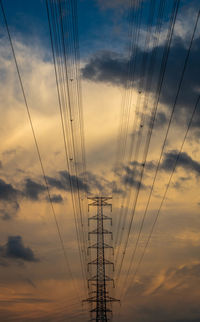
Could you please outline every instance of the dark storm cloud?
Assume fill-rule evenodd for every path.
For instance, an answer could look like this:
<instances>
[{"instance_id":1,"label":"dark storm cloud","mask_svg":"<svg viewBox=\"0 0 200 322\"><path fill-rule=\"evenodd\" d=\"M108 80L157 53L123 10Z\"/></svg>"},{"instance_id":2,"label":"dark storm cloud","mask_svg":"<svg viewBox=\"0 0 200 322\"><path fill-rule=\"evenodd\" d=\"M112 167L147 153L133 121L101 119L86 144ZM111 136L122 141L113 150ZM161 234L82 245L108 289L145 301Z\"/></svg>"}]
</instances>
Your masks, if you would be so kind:
<instances>
[{"instance_id":1,"label":"dark storm cloud","mask_svg":"<svg viewBox=\"0 0 200 322\"><path fill-rule=\"evenodd\" d=\"M35 262L39 260L36 258L32 249L24 246L23 241L21 236L9 236L8 239L7 243L3 246L0 247L0 254L1 258L6 259L19 259L24 261Z\"/></svg>"},{"instance_id":2,"label":"dark storm cloud","mask_svg":"<svg viewBox=\"0 0 200 322\"><path fill-rule=\"evenodd\" d=\"M98 191L102 191L110 186L111 182L107 180L100 176L94 174L88 171L83 175L86 177L87 182L80 176L81 177L74 176L76 175L71 175L66 171L59 171L58 173L59 177L57 178L51 177L47 177L47 180L50 186L59 190L65 190L70 191L70 184L74 190L78 190L92 192L92 190L97 189Z\"/></svg>"},{"instance_id":3,"label":"dark storm cloud","mask_svg":"<svg viewBox=\"0 0 200 322\"><path fill-rule=\"evenodd\" d=\"M115 194L123 194L124 192L124 190L120 187L122 186L116 183L118 182L113 181L112 184L112 192Z\"/></svg>"},{"instance_id":4,"label":"dark storm cloud","mask_svg":"<svg viewBox=\"0 0 200 322\"><path fill-rule=\"evenodd\" d=\"M7 184L4 180L0 179L0 200L11 200L17 196L18 192L11 184Z\"/></svg>"},{"instance_id":5,"label":"dark storm cloud","mask_svg":"<svg viewBox=\"0 0 200 322\"><path fill-rule=\"evenodd\" d=\"M161 127L167 123L167 118L165 113L163 112L158 112L156 116L156 120L155 125L157 127Z\"/></svg>"},{"instance_id":6,"label":"dark storm cloud","mask_svg":"<svg viewBox=\"0 0 200 322\"><path fill-rule=\"evenodd\" d=\"M135 188L145 189L149 187L140 181L141 175L141 171L142 173L145 164L137 161L133 161L126 165L126 166L122 165L118 167L113 169L114 174L118 177L117 183L116 181L112 182L112 186L113 192L118 194L122 194L126 191L124 191L124 187L127 186ZM153 161L149 161L151 162L146 162L146 168L151 171L153 169L154 169L155 165Z\"/></svg>"},{"instance_id":7,"label":"dark storm cloud","mask_svg":"<svg viewBox=\"0 0 200 322\"><path fill-rule=\"evenodd\" d=\"M0 218L4 220L8 220L13 218L16 214L19 209L19 205L18 200L17 200L21 193L20 191L16 189L10 184L5 182L4 180L0 179Z\"/></svg>"},{"instance_id":8,"label":"dark storm cloud","mask_svg":"<svg viewBox=\"0 0 200 322\"><path fill-rule=\"evenodd\" d=\"M27 178L25 182L24 193L26 197L31 199L32 200L39 200L40 194L44 192L46 189L47 188L43 185L32 180L33 179Z\"/></svg>"},{"instance_id":9,"label":"dark storm cloud","mask_svg":"<svg viewBox=\"0 0 200 322\"><path fill-rule=\"evenodd\" d=\"M77 177L73 175L68 175L70 174L66 171L59 171L58 173L59 177L57 178L51 177L47 177L47 180L50 186L59 190L63 190L70 191L70 182L75 192L78 188L81 191L86 191L91 194L96 193L96 191L101 192L103 192L107 194L111 194L112 189L114 193L119 194L123 193L123 191L120 186L119 188L116 182L112 182L100 175L95 174L89 171L88 171L83 174L85 179L84 180L81 176ZM57 200L53 200L54 203ZM58 202L61 200L57 201Z\"/></svg>"},{"instance_id":10,"label":"dark storm cloud","mask_svg":"<svg viewBox=\"0 0 200 322\"><path fill-rule=\"evenodd\" d=\"M102 192L104 190L105 186L105 181L101 180L103 179L99 177L88 171L86 174L90 188L91 191L91 187L95 188L100 191Z\"/></svg>"},{"instance_id":11,"label":"dark storm cloud","mask_svg":"<svg viewBox=\"0 0 200 322\"><path fill-rule=\"evenodd\" d=\"M181 152L183 153L180 153L176 167L181 167L186 170L189 170L194 173L198 175L200 175L200 163L192 159L186 152ZM174 150L171 151L166 153L165 152L164 158L161 165L161 169L165 170L166 171L171 171L173 168L176 161L178 155L178 151Z\"/></svg>"},{"instance_id":12,"label":"dark storm cloud","mask_svg":"<svg viewBox=\"0 0 200 322\"><path fill-rule=\"evenodd\" d=\"M64 190L66 189L66 185L59 179L58 179L51 177L48 176L46 177L49 185L60 190ZM67 190L69 190L68 187Z\"/></svg>"},{"instance_id":13,"label":"dark storm cloud","mask_svg":"<svg viewBox=\"0 0 200 322\"><path fill-rule=\"evenodd\" d=\"M140 189L144 189L147 187L142 183L138 181L140 180L137 179L141 172L141 167L143 167L144 166L136 161L134 161L133 163L132 161L132 166L125 166L124 168L125 172L126 173L122 175L121 178L122 183L129 186L137 188L140 186Z\"/></svg>"},{"instance_id":14,"label":"dark storm cloud","mask_svg":"<svg viewBox=\"0 0 200 322\"><path fill-rule=\"evenodd\" d=\"M82 68L82 74L83 78L96 82L106 82L114 85L121 86L127 85L127 81L131 80L130 76L133 77L131 72L128 80L127 77L128 66L133 64L135 58L133 56L129 59L113 52L103 52L97 53L97 54L90 58L89 62ZM200 66L199 62L200 42L200 38L197 38L193 43L192 50L186 71L184 81L183 81L177 107L182 110L176 117L177 121L181 122L184 116L180 113L191 113L191 109L194 105L199 92L200 82ZM187 54L188 46L188 41L186 42L179 38L175 38L170 53L163 85L160 98L161 102L166 104L170 108L174 101L185 58ZM141 84L145 84L146 82L145 78L141 76L141 70L138 66L134 72L134 81L128 83L135 88L138 88L139 84L142 92L145 88L141 88ZM155 72L153 79L152 86L149 90L151 92L155 92L160 66L159 59L156 65ZM157 57L162 57L164 47L163 45L159 47L151 49L148 53L149 56L157 50ZM166 117L164 113L160 112L157 117L158 124L163 125L166 121ZM146 53L138 48L138 60L137 65L140 66L141 59ZM200 126L200 113L197 113L193 126Z\"/></svg>"},{"instance_id":15,"label":"dark storm cloud","mask_svg":"<svg viewBox=\"0 0 200 322\"><path fill-rule=\"evenodd\" d=\"M82 70L82 74L83 78L97 82L105 82L112 83L112 84L124 86L126 84L127 74L128 61L127 59L122 57L118 54L113 52L108 52L104 51L97 54L92 57L91 57L90 61L86 64Z\"/></svg>"},{"instance_id":16,"label":"dark storm cloud","mask_svg":"<svg viewBox=\"0 0 200 322\"><path fill-rule=\"evenodd\" d=\"M197 38L193 43L192 49L190 54L189 59L184 77L184 80L181 87L181 91L178 100L178 109L189 109L189 113L195 102L199 92L200 78L199 52L200 50L200 38ZM176 39L170 53L165 79L161 96L161 102L172 105L173 104L178 85L183 67L189 44L184 42L180 39Z\"/></svg>"},{"instance_id":17,"label":"dark storm cloud","mask_svg":"<svg viewBox=\"0 0 200 322\"><path fill-rule=\"evenodd\" d=\"M125 175L124 177L123 175L123 183L128 185L129 186L133 187L138 188L140 184L141 189L144 189L145 188L144 184L139 182L138 180L134 179L135 178L129 175Z\"/></svg>"},{"instance_id":18,"label":"dark storm cloud","mask_svg":"<svg viewBox=\"0 0 200 322\"><path fill-rule=\"evenodd\" d=\"M63 201L63 199L61 195L59 193L58 195L56 194L52 195L51 196L51 201L54 203L62 203ZM49 198L45 199L49 202Z\"/></svg>"},{"instance_id":19,"label":"dark storm cloud","mask_svg":"<svg viewBox=\"0 0 200 322\"><path fill-rule=\"evenodd\" d=\"M139 171L137 170L136 169L138 168L140 168L144 166L145 164L145 169L149 170L150 171L154 169L155 169L156 165L155 161L148 161L144 163L146 164L142 163L141 163L137 161L133 161L129 163L131 164L129 165L131 165L136 168L135 170L134 171Z\"/></svg>"},{"instance_id":20,"label":"dark storm cloud","mask_svg":"<svg viewBox=\"0 0 200 322\"><path fill-rule=\"evenodd\" d=\"M13 219L16 215L20 208L19 204L17 200L12 200L8 201L2 200L0 203L0 218L4 220L8 220Z\"/></svg>"},{"instance_id":21,"label":"dark storm cloud","mask_svg":"<svg viewBox=\"0 0 200 322\"><path fill-rule=\"evenodd\" d=\"M92 173L88 171L87 170L86 175L87 181L89 188L88 192L96 194L96 191L100 192L106 195L110 195L111 193L111 191L116 194L122 194L123 192L121 185L120 185L115 181L110 181L106 178L103 176Z\"/></svg>"},{"instance_id":22,"label":"dark storm cloud","mask_svg":"<svg viewBox=\"0 0 200 322\"><path fill-rule=\"evenodd\" d=\"M26 178L25 182L21 182L20 184L21 186L21 190L14 188L12 184L8 183L7 183L2 179L0 179L0 218L4 220L8 220L13 218L17 213L20 208L19 204L19 200L21 200L23 196L34 201L38 201L40 197L41 194L46 190L45 186L29 178Z\"/></svg>"},{"instance_id":23,"label":"dark storm cloud","mask_svg":"<svg viewBox=\"0 0 200 322\"><path fill-rule=\"evenodd\" d=\"M88 187L87 184L85 184L82 178L71 175L66 171L59 171L59 178L47 177L47 180L50 186L56 188L60 190L65 190L70 191L70 185L71 185L73 189L78 190L78 189L80 190L87 191Z\"/></svg>"},{"instance_id":24,"label":"dark storm cloud","mask_svg":"<svg viewBox=\"0 0 200 322\"><path fill-rule=\"evenodd\" d=\"M111 83L117 85L126 86L128 66L134 63L134 55L129 59L118 54L113 52L104 51L97 54L90 58L90 60L82 69L82 74L85 79L91 80L97 82L106 82ZM167 86L165 86L165 90L163 91L162 96L163 101L167 103L172 95L171 95L177 87L177 78L179 78L182 65L187 54L187 48L184 43L181 39L177 38L174 42L170 54L166 75ZM189 63L190 74L190 78L187 79L187 84L184 85L186 89L192 92L196 91L196 86L199 86L200 78L199 71L200 73L199 60L200 40L199 38L195 40L192 48L191 59ZM141 76L141 72L139 68L135 70L134 78L135 76L135 81L132 86L136 88ZM158 57L162 55L164 48L165 47L161 46L157 47L158 53ZM142 50L138 48L139 56L138 60L140 61L140 57L145 54ZM150 55L155 51L155 47L147 53ZM177 75L175 75L174 71L177 67ZM159 68L159 64L157 64L157 68ZM132 75L128 76L132 78Z\"/></svg>"},{"instance_id":25,"label":"dark storm cloud","mask_svg":"<svg viewBox=\"0 0 200 322\"><path fill-rule=\"evenodd\" d=\"M83 191L87 191L88 189L88 185L83 182L85 181L81 178L74 175L68 175L70 174L66 171L61 171L59 172L62 182L66 184L66 186L69 186L70 184L70 180L72 185L74 187L72 188L78 189L78 188Z\"/></svg>"}]
</instances>

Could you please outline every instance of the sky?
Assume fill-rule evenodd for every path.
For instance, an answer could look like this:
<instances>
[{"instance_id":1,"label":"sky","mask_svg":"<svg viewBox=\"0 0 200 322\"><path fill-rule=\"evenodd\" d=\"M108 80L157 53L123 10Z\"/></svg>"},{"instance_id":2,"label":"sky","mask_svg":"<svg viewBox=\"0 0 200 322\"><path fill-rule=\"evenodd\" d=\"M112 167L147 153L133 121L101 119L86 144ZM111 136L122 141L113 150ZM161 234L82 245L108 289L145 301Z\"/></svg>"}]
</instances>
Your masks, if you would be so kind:
<instances>
[{"instance_id":1,"label":"sky","mask_svg":"<svg viewBox=\"0 0 200 322\"><path fill-rule=\"evenodd\" d=\"M107 237L107 242L115 246L114 260L109 252L108 258L115 261L115 271L107 270L115 281L115 289L109 287L110 295L122 301L113 305L113 321L158 322L196 322L200 320L199 298L200 268L200 195L199 191L200 163L199 141L200 137L200 66L199 62L200 42L199 1L180 0L165 70L161 62L166 52L166 44L173 5L177 1L131 0L78 0L77 4L83 115L84 121L86 172L76 175L67 171L66 162L46 7L45 1L3 0L3 4L21 76L56 217L55 221L40 165L3 17L0 10L0 139L0 321L9 321L88 321L89 306L81 301L88 297L87 284L82 275L80 256L77 241L76 226L70 190L70 181L76 191L75 180L79 182L81 200L87 208L86 189L90 196L99 195L112 196L112 214L108 209L104 212L113 219L113 241ZM147 158L145 153L152 121L152 111L157 107ZM157 102L156 98L161 70L165 73ZM87 210L84 219L84 233L87 238ZM138 39L136 22L140 19ZM60 241L57 226L62 237L63 246ZM94 208L89 215L95 214Z\"/></svg>"}]
</instances>

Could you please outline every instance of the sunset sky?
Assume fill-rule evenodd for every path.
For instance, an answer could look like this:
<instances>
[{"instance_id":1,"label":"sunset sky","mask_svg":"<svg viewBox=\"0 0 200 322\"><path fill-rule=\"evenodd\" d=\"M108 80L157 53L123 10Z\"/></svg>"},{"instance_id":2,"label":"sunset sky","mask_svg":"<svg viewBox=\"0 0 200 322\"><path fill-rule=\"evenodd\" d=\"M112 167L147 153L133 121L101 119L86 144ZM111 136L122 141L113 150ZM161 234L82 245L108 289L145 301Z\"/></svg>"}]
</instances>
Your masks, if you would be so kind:
<instances>
[{"instance_id":1,"label":"sunset sky","mask_svg":"<svg viewBox=\"0 0 200 322\"><path fill-rule=\"evenodd\" d=\"M32 322L53 321L89 321L89 306L81 301L87 298L87 282L83 279L69 182L79 181L81 201L87 207L86 189L90 196L98 195L112 196L113 212L105 211L113 220L113 241L106 240L115 246L115 256L108 255L115 263L115 289L109 288L112 296L122 301L113 305L113 321L140 322L195 322L200 321L200 161L200 21L199 16L200 4L198 0L78 0L78 25L86 165L85 172L69 173L66 167L66 163L46 5L44 0L2 0L12 41L51 197L65 251L60 242L59 235L40 164L3 16L0 9L0 239L0 321ZM162 66L173 8L176 3L177 12L166 64L147 156L145 151L158 91L160 72L164 70ZM84 219L84 236L88 237L87 210ZM74 159L70 156L71 169L75 169ZM139 30L135 22L141 17ZM138 37L133 37L138 29ZM95 213L95 209L91 209L91 215Z\"/></svg>"}]
</instances>

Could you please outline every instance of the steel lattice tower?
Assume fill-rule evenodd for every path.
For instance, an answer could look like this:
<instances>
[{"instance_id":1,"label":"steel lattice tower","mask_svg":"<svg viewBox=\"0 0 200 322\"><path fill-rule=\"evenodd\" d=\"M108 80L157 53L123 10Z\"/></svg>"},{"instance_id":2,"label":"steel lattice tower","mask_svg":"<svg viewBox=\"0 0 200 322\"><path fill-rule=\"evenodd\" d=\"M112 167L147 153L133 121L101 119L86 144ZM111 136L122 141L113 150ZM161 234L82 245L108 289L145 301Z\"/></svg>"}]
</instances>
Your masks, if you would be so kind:
<instances>
[{"instance_id":1,"label":"steel lattice tower","mask_svg":"<svg viewBox=\"0 0 200 322\"><path fill-rule=\"evenodd\" d=\"M92 235L96 235L96 243L89 246L87 250L96 249L96 258L88 263L88 271L91 265L96 265L96 275L92 276L88 279L88 287L92 291L88 293L92 295L86 300L94 306L90 311L91 313L91 321L109 321L108 313L112 314L111 305L109 309L108 304L119 301L109 296L107 289L107 283L110 282L114 284L114 280L106 274L106 266L111 265L114 271L114 263L105 258L105 249L113 249L113 247L104 242L104 235L110 235L112 239L112 232L104 228L104 220L108 220L112 223L112 219L109 217L103 214L103 207L110 207L112 210L112 205L106 201L113 199L110 197L95 197L87 199L93 200L88 207L93 206L97 207L97 213L95 216L89 217L88 222L88 226L91 220L96 221L96 228L90 231L88 235L89 241Z\"/></svg>"}]
</instances>

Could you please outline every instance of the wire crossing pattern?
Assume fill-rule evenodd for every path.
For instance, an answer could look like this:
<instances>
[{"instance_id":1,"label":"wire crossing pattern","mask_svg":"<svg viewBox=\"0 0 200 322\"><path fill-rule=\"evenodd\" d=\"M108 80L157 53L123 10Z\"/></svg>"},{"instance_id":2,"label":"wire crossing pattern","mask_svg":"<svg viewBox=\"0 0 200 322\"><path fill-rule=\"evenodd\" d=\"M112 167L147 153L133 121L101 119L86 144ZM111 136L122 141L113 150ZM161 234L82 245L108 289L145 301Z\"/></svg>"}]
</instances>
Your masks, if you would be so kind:
<instances>
[{"instance_id":1,"label":"wire crossing pattern","mask_svg":"<svg viewBox=\"0 0 200 322\"><path fill-rule=\"evenodd\" d=\"M110 197L95 197L89 198L93 201L89 206L93 206L97 207L97 214L89 218L88 223L92 220L96 221L96 228L90 231L88 235L90 240L90 235L96 235L96 243L90 246L90 249L96 249L96 258L92 261L88 263L88 270L92 264L96 266L96 275L95 275L88 279L88 286L91 286L91 297L84 301L91 303L96 303L95 307L91 309L91 317L91 321L107 321L111 320L107 317L107 313L112 313L111 307L107 306L113 302L117 302L118 300L108 295L107 286L107 282L112 282L114 287L114 280L106 274L106 265L111 265L114 272L114 264L110 261L105 258L105 248L113 248L104 242L104 235L110 235L112 239L112 232L104 228L104 220L108 220L112 223L112 219L109 217L103 214L103 207L113 207L110 203L106 202L112 198ZM96 318L92 317L95 312Z\"/></svg>"}]
</instances>

